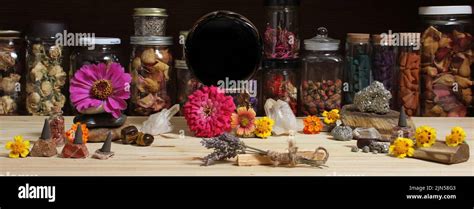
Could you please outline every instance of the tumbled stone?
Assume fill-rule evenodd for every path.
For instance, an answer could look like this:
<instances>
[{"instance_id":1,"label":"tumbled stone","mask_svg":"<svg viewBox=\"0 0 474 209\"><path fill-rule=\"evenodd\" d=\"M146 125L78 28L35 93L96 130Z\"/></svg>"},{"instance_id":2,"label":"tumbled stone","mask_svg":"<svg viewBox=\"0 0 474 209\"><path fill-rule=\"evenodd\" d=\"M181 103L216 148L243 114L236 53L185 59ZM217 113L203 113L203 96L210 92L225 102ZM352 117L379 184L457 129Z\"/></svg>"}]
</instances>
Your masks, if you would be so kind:
<instances>
[{"instance_id":1,"label":"tumbled stone","mask_svg":"<svg viewBox=\"0 0 474 209\"><path fill-rule=\"evenodd\" d=\"M354 139L358 140L361 139L381 140L382 140L382 137L380 133L374 128L357 128L353 130L353 135Z\"/></svg>"},{"instance_id":2,"label":"tumbled stone","mask_svg":"<svg viewBox=\"0 0 474 209\"><path fill-rule=\"evenodd\" d=\"M154 137L152 135L140 132L139 133L137 139L135 143L140 146L150 146L154 141Z\"/></svg>"},{"instance_id":3,"label":"tumbled stone","mask_svg":"<svg viewBox=\"0 0 474 209\"><path fill-rule=\"evenodd\" d=\"M366 153L370 152L370 148L368 146L364 146L362 149L363 152Z\"/></svg>"},{"instance_id":4,"label":"tumbled stone","mask_svg":"<svg viewBox=\"0 0 474 209\"><path fill-rule=\"evenodd\" d=\"M107 113L103 113L99 114L94 114L90 115L86 114L79 115L74 118L74 123L78 123L79 122L83 124L86 124L88 129L99 128L117 128L121 126L126 122L127 117L124 113L118 118L114 118L111 114Z\"/></svg>"},{"instance_id":5,"label":"tumbled stone","mask_svg":"<svg viewBox=\"0 0 474 209\"><path fill-rule=\"evenodd\" d=\"M122 128L127 126L126 124L122 126L117 128L99 128L89 129L89 135L88 142L103 142L105 141L108 134L110 131L112 134L112 141L115 141L120 139L121 137L121 132Z\"/></svg>"},{"instance_id":6,"label":"tumbled stone","mask_svg":"<svg viewBox=\"0 0 474 209\"><path fill-rule=\"evenodd\" d=\"M356 106L360 112L368 112L380 114L387 114L390 110L389 102L392 97L391 93L387 90L385 88L382 83L378 82L379 81L374 81L371 85L360 91L356 93L353 102Z\"/></svg>"},{"instance_id":7,"label":"tumbled stone","mask_svg":"<svg viewBox=\"0 0 474 209\"><path fill-rule=\"evenodd\" d=\"M332 137L333 136L335 140L344 141L348 141L352 140L353 136L352 130L350 127L346 126L335 126L331 132Z\"/></svg>"},{"instance_id":8,"label":"tumbled stone","mask_svg":"<svg viewBox=\"0 0 474 209\"><path fill-rule=\"evenodd\" d=\"M359 148L357 147L352 147L351 150L353 152L358 152L359 150Z\"/></svg>"},{"instance_id":9,"label":"tumbled stone","mask_svg":"<svg viewBox=\"0 0 474 209\"><path fill-rule=\"evenodd\" d=\"M121 130L121 139L123 144L130 144L135 143L136 139L137 140L139 132L137 128L138 127L132 126L127 126Z\"/></svg>"}]
</instances>

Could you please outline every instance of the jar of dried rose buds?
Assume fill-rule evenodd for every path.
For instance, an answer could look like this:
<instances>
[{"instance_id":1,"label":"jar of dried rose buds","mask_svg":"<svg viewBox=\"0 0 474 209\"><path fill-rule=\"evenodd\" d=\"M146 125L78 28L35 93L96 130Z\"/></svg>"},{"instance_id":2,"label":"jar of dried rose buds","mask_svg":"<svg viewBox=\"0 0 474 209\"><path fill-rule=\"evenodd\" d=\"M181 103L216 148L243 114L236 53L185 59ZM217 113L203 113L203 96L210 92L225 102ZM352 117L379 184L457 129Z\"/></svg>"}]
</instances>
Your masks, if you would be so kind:
<instances>
[{"instance_id":1,"label":"jar of dried rose buds","mask_svg":"<svg viewBox=\"0 0 474 209\"><path fill-rule=\"evenodd\" d=\"M420 84L420 66L421 54L419 48L419 43L415 42L419 40L419 33L400 33L399 35L402 40L411 40L407 46L400 46L399 49L398 68L399 76L397 76L398 81L398 92L394 98L398 98L397 101L397 108L403 106L407 115L412 116L419 116L420 114ZM417 37L413 37L414 34Z\"/></svg>"},{"instance_id":2,"label":"jar of dried rose buds","mask_svg":"<svg viewBox=\"0 0 474 209\"><path fill-rule=\"evenodd\" d=\"M353 98L355 94L366 87L370 85L372 81L371 58L371 53L370 34L354 33L348 33L346 43L346 61L345 78L345 82L343 87L344 93L344 103L348 104L352 103Z\"/></svg>"},{"instance_id":3,"label":"jar of dried rose buds","mask_svg":"<svg viewBox=\"0 0 474 209\"><path fill-rule=\"evenodd\" d=\"M298 58L300 46L300 42L298 32L298 21L300 0L265 0L264 4L266 9L265 16L266 26L264 34L264 54L267 59L293 59Z\"/></svg>"},{"instance_id":4,"label":"jar of dried rose buds","mask_svg":"<svg viewBox=\"0 0 474 209\"><path fill-rule=\"evenodd\" d=\"M175 67L177 75L177 89L178 91L177 96L177 100L176 102L182 107L183 107L187 100L188 96L192 94L195 91L201 88L203 85L194 75L188 68L186 61L182 60L175 60ZM179 114L183 115L182 109L181 109Z\"/></svg>"},{"instance_id":5,"label":"jar of dried rose buds","mask_svg":"<svg viewBox=\"0 0 474 209\"><path fill-rule=\"evenodd\" d=\"M299 111L304 115L316 115L320 116L323 112L341 108L343 71L344 69L343 58L338 52L340 42L341 41L327 37L328 32L326 28L322 27L317 29L319 30L317 36L304 41L304 45L306 52L303 59L303 64L301 76L300 95L301 99Z\"/></svg>"},{"instance_id":6,"label":"jar of dried rose buds","mask_svg":"<svg viewBox=\"0 0 474 209\"><path fill-rule=\"evenodd\" d=\"M133 45L133 49L131 57L130 72L132 76L130 107L130 115L137 115L146 116L158 112L164 108L168 108L171 104L171 76L173 59L169 48L173 43L172 37L154 36L143 37L141 36L133 36L131 39L131 44Z\"/></svg>"},{"instance_id":7,"label":"jar of dried rose buds","mask_svg":"<svg viewBox=\"0 0 474 209\"><path fill-rule=\"evenodd\" d=\"M422 35L421 39L422 51L421 61L422 81L422 115L433 117L439 116L462 117L467 116L469 111L472 116L473 96L473 75L472 71L473 55L472 57L474 47L472 33L472 10L471 6L431 6L429 7L420 7L419 11L422 21Z\"/></svg>"},{"instance_id":8,"label":"jar of dried rose buds","mask_svg":"<svg viewBox=\"0 0 474 209\"><path fill-rule=\"evenodd\" d=\"M0 115L18 115L18 109L20 105L21 97L20 93L21 89L21 85L20 80L22 73L22 65L19 59L22 42L20 38L20 32L16 31L8 30L2 30L0 33Z\"/></svg>"},{"instance_id":9,"label":"jar of dried rose buds","mask_svg":"<svg viewBox=\"0 0 474 209\"><path fill-rule=\"evenodd\" d=\"M301 61L298 59L291 60L265 60L263 63L263 104L267 99L271 98L275 100L281 100L287 102L295 114L297 114L297 99L298 87L299 83L297 83L298 79L298 70L300 69Z\"/></svg>"},{"instance_id":10,"label":"jar of dried rose buds","mask_svg":"<svg viewBox=\"0 0 474 209\"><path fill-rule=\"evenodd\" d=\"M167 14L166 9L158 8L135 8L133 16L134 24L135 36L164 36L166 31L166 23L168 15Z\"/></svg>"},{"instance_id":11,"label":"jar of dried rose buds","mask_svg":"<svg viewBox=\"0 0 474 209\"><path fill-rule=\"evenodd\" d=\"M33 21L31 30L26 37L27 42L26 61L27 74L26 77L26 108L29 113L33 115L51 115L56 110L62 109L66 102L66 94L67 90L65 87L67 80L67 66L65 56L65 47L56 40L65 40L67 37L56 37L57 34L64 34L65 26L63 23L57 22Z\"/></svg>"}]
</instances>

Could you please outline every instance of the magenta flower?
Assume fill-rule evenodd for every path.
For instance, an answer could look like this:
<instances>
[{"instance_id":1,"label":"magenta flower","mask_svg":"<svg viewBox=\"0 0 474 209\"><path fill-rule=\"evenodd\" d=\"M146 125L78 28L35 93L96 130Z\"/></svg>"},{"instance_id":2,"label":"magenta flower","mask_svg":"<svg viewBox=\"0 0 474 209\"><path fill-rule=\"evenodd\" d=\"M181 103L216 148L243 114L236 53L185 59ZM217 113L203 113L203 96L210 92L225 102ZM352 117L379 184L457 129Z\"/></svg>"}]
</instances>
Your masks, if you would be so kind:
<instances>
[{"instance_id":1,"label":"magenta flower","mask_svg":"<svg viewBox=\"0 0 474 209\"><path fill-rule=\"evenodd\" d=\"M96 108L102 105L105 112L112 114L113 117L117 118L121 116L121 111L127 109L127 104L125 100L130 97L130 90L129 90L131 79L130 74L126 73L123 67L117 63L112 63L107 65L102 63L96 65L94 64L82 66L74 75L70 82L70 98L73 104L78 111L81 112L89 108Z\"/></svg>"},{"instance_id":2,"label":"magenta flower","mask_svg":"<svg viewBox=\"0 0 474 209\"><path fill-rule=\"evenodd\" d=\"M201 89L196 91L188 97L188 101L184 106L184 116L191 131L198 137L204 137L208 138L217 136L227 131L231 131L231 116L235 109L235 105L233 102L233 98L229 96L225 96L224 93L220 92L217 87L213 86L209 87L206 86Z\"/></svg>"}]
</instances>

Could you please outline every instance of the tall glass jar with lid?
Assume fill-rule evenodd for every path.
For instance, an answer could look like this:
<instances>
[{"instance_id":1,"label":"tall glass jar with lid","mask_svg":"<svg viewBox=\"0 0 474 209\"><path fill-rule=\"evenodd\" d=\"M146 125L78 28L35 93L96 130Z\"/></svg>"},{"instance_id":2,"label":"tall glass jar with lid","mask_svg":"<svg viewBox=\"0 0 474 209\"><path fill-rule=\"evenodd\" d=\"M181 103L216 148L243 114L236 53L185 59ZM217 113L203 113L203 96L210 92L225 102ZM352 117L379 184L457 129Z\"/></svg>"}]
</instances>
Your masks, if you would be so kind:
<instances>
[{"instance_id":1,"label":"tall glass jar with lid","mask_svg":"<svg viewBox=\"0 0 474 209\"><path fill-rule=\"evenodd\" d=\"M355 93L363 89L371 84L373 77L372 78L371 61L371 53L370 34L354 33L348 33L346 43L346 58L345 81L343 91L344 89L344 102L347 104L352 103Z\"/></svg>"},{"instance_id":2,"label":"tall glass jar with lid","mask_svg":"<svg viewBox=\"0 0 474 209\"><path fill-rule=\"evenodd\" d=\"M172 92L174 92L171 80L173 59L169 47L173 44L172 37L154 36L142 37L144 36L133 36L131 39L131 44L133 45L133 49L131 57L130 72L132 76L130 107L129 111L130 115L141 115L146 116L160 111L164 108L168 108L172 103Z\"/></svg>"},{"instance_id":3,"label":"tall glass jar with lid","mask_svg":"<svg viewBox=\"0 0 474 209\"><path fill-rule=\"evenodd\" d=\"M420 71L421 64L420 62L421 58L419 42L420 33L400 33L400 37L404 40L409 40L408 45L399 47L398 72L399 70L398 83L398 92L394 98L397 98L397 103L399 108L403 107L405 111L408 116L420 116L420 106L421 86Z\"/></svg>"},{"instance_id":4,"label":"tall glass jar with lid","mask_svg":"<svg viewBox=\"0 0 474 209\"><path fill-rule=\"evenodd\" d=\"M295 59L299 57L300 41L298 32L299 28L298 20L300 0L265 0L264 4L265 6L265 16L266 26L264 34L264 52L266 59Z\"/></svg>"},{"instance_id":5,"label":"tall glass jar with lid","mask_svg":"<svg viewBox=\"0 0 474 209\"><path fill-rule=\"evenodd\" d=\"M306 51L302 63L303 63L301 75L300 96L301 98L299 108L302 115L316 115L321 116L322 112L341 108L342 94L343 68L344 70L343 58L338 52L340 42L341 41L327 37L328 32L326 28L322 27L318 29L316 37L304 41L304 46Z\"/></svg>"},{"instance_id":6,"label":"tall glass jar with lid","mask_svg":"<svg viewBox=\"0 0 474 209\"><path fill-rule=\"evenodd\" d=\"M423 116L435 117L438 116L462 117L473 114L472 108L473 104L473 76L472 69L474 45L472 35L472 10L471 6L431 6L429 7L419 7L419 14L422 21L422 36L421 40L422 48L421 64L422 66L422 90L423 94L421 103Z\"/></svg>"},{"instance_id":7,"label":"tall glass jar with lid","mask_svg":"<svg viewBox=\"0 0 474 209\"><path fill-rule=\"evenodd\" d=\"M0 115L15 115L19 114L19 111L21 99L21 85L20 81L22 73L22 65L20 61L20 52L22 44L20 37L20 32L16 31L8 30L0 31Z\"/></svg>"},{"instance_id":8,"label":"tall glass jar with lid","mask_svg":"<svg viewBox=\"0 0 474 209\"><path fill-rule=\"evenodd\" d=\"M166 33L166 28L168 13L167 15L166 9L160 8L135 8L133 16L135 36L164 36Z\"/></svg>"},{"instance_id":9,"label":"tall glass jar with lid","mask_svg":"<svg viewBox=\"0 0 474 209\"><path fill-rule=\"evenodd\" d=\"M298 80L298 72L302 62L298 59L294 59L292 60L265 60L263 63L263 98L262 103L265 104L266 100L270 98L276 100L281 100L287 102L291 108L295 115L297 113L297 108Z\"/></svg>"},{"instance_id":10,"label":"tall glass jar with lid","mask_svg":"<svg viewBox=\"0 0 474 209\"><path fill-rule=\"evenodd\" d=\"M372 72L374 80L381 82L387 90L391 92L392 98L390 102L390 108L398 110L397 106L398 80L398 70L397 66L398 48L389 43L390 35L372 34L371 38L372 44Z\"/></svg>"},{"instance_id":11,"label":"tall glass jar with lid","mask_svg":"<svg viewBox=\"0 0 474 209\"><path fill-rule=\"evenodd\" d=\"M119 63L119 48L121 41L119 38L107 37L98 37L92 38L83 38L79 39L80 47L71 54L70 59L70 68L69 77L70 79L75 76L76 72L81 69L85 65L87 65L103 63L108 65L111 63ZM73 107L72 113L78 113ZM89 113L98 113L93 111L86 111Z\"/></svg>"},{"instance_id":12,"label":"tall glass jar with lid","mask_svg":"<svg viewBox=\"0 0 474 209\"><path fill-rule=\"evenodd\" d=\"M50 115L56 110L63 108L66 102L66 94L67 90L65 86L67 82L67 63L68 59L65 59L65 46L56 40L64 41L67 37L56 35L60 34L64 34L65 26L63 23L57 22L33 21L31 29L26 38L27 42L26 59L26 108L29 113L33 115Z\"/></svg>"}]
</instances>

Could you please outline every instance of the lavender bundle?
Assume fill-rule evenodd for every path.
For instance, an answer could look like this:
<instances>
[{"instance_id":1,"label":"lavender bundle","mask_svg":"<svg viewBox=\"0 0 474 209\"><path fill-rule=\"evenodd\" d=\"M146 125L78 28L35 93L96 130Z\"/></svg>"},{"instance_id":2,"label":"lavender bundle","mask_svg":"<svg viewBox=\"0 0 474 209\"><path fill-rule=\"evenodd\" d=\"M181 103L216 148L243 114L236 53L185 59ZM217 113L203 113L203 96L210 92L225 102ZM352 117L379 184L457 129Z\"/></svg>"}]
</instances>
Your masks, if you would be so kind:
<instances>
[{"instance_id":1,"label":"lavender bundle","mask_svg":"<svg viewBox=\"0 0 474 209\"><path fill-rule=\"evenodd\" d=\"M321 147L316 150L315 154L323 152L325 156L324 156L322 160L315 160L304 157L296 154L298 149L292 140L289 143L288 153L281 153L273 151L266 151L246 145L245 143L238 138L230 134L226 133L216 137L209 139L203 139L201 142L202 145L208 149L213 149L214 151L210 154L206 156L202 159L204 166L208 166L213 164L217 161L220 161L236 157L239 154L258 154L268 156L272 161L275 166L283 164L287 164L292 167L298 164L304 164L309 165L315 167L319 167L323 166L326 162L329 156L327 150Z\"/></svg>"}]
</instances>

